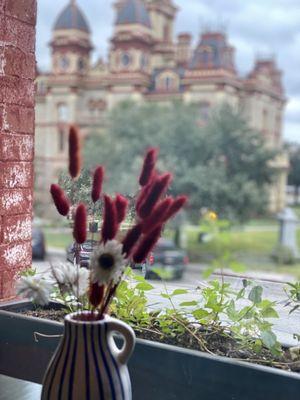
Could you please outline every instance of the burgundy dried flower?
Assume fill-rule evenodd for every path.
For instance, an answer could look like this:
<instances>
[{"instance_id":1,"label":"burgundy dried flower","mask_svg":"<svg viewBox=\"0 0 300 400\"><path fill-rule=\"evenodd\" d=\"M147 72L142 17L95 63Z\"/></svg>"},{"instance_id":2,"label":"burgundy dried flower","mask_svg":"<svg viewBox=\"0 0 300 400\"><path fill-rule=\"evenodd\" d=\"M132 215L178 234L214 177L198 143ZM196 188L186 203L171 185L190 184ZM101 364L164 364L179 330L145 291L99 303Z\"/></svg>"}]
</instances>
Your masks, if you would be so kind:
<instances>
[{"instance_id":1,"label":"burgundy dried flower","mask_svg":"<svg viewBox=\"0 0 300 400\"><path fill-rule=\"evenodd\" d=\"M117 233L118 228L117 217L116 208L114 202L109 196L105 195L104 198L104 217L102 229L102 240L105 244L108 240L110 240L114 239Z\"/></svg>"},{"instance_id":2,"label":"burgundy dried flower","mask_svg":"<svg viewBox=\"0 0 300 400\"><path fill-rule=\"evenodd\" d=\"M142 188L137 198L136 203L136 212L137 210L137 213L145 199L148 195L153 181L150 181L152 182Z\"/></svg>"},{"instance_id":3,"label":"burgundy dried flower","mask_svg":"<svg viewBox=\"0 0 300 400\"><path fill-rule=\"evenodd\" d=\"M89 301L91 305L95 308L97 308L100 304L102 301L104 297L105 287L104 285L100 286L99 287L98 283L95 283L90 285L89 296Z\"/></svg>"},{"instance_id":4,"label":"burgundy dried flower","mask_svg":"<svg viewBox=\"0 0 300 400\"><path fill-rule=\"evenodd\" d=\"M125 254L128 258L130 255L134 247L138 241L141 236L142 232L142 224L140 223L136 225L131 229L130 229L125 237L122 242L123 244L123 254Z\"/></svg>"},{"instance_id":5,"label":"burgundy dried flower","mask_svg":"<svg viewBox=\"0 0 300 400\"><path fill-rule=\"evenodd\" d=\"M164 217L164 222L173 217L176 213L180 211L180 210L186 203L188 199L187 196L180 196L173 200L173 204L170 207L168 211Z\"/></svg>"},{"instance_id":6,"label":"burgundy dried flower","mask_svg":"<svg viewBox=\"0 0 300 400\"><path fill-rule=\"evenodd\" d=\"M166 216L169 209L172 205L174 200L170 197L167 198L159 202L150 215L150 216L143 221L143 234L147 234L154 230L158 225L162 225L165 220L165 216Z\"/></svg>"},{"instance_id":7,"label":"burgundy dried flower","mask_svg":"<svg viewBox=\"0 0 300 400\"><path fill-rule=\"evenodd\" d=\"M117 216L117 220L118 224L122 223L124 220L125 219L128 205L128 200L123 196L119 194L116 196L115 203L116 210Z\"/></svg>"},{"instance_id":8,"label":"burgundy dried flower","mask_svg":"<svg viewBox=\"0 0 300 400\"><path fill-rule=\"evenodd\" d=\"M104 169L102 166L98 166L95 171L94 174L93 181L93 185L91 195L92 200L95 204L99 199L101 194L103 181L104 175Z\"/></svg>"},{"instance_id":9,"label":"burgundy dried flower","mask_svg":"<svg viewBox=\"0 0 300 400\"><path fill-rule=\"evenodd\" d=\"M150 148L147 152L145 156L142 171L139 180L140 185L143 186L147 185L150 182L154 172L157 159L158 155L158 149L154 148Z\"/></svg>"},{"instance_id":10,"label":"burgundy dried flower","mask_svg":"<svg viewBox=\"0 0 300 400\"><path fill-rule=\"evenodd\" d=\"M166 173L157 177L151 185L149 192L145 197L141 205L138 210L139 216L144 219L148 217L152 212L157 203L160 198L167 190L170 183L172 179L172 175L170 173Z\"/></svg>"},{"instance_id":11,"label":"burgundy dried flower","mask_svg":"<svg viewBox=\"0 0 300 400\"><path fill-rule=\"evenodd\" d=\"M71 125L69 133L69 170L70 176L74 179L78 177L80 173L81 165L80 143L79 133L78 129L75 125Z\"/></svg>"},{"instance_id":12,"label":"burgundy dried flower","mask_svg":"<svg viewBox=\"0 0 300 400\"><path fill-rule=\"evenodd\" d=\"M63 190L60 186L56 184L52 184L50 190L54 203L59 213L63 216L67 216L69 212L70 208L70 202Z\"/></svg>"},{"instance_id":13,"label":"burgundy dried flower","mask_svg":"<svg viewBox=\"0 0 300 400\"><path fill-rule=\"evenodd\" d=\"M73 236L77 244L82 244L86 241L87 235L87 213L86 208L84 204L79 204L76 210L74 224Z\"/></svg>"},{"instance_id":14,"label":"burgundy dried flower","mask_svg":"<svg viewBox=\"0 0 300 400\"><path fill-rule=\"evenodd\" d=\"M138 264L143 263L147 258L149 254L156 244L160 237L161 236L162 226L158 226L158 227L154 229L154 230L144 237L134 252L133 257L132 257L134 262Z\"/></svg>"}]
</instances>

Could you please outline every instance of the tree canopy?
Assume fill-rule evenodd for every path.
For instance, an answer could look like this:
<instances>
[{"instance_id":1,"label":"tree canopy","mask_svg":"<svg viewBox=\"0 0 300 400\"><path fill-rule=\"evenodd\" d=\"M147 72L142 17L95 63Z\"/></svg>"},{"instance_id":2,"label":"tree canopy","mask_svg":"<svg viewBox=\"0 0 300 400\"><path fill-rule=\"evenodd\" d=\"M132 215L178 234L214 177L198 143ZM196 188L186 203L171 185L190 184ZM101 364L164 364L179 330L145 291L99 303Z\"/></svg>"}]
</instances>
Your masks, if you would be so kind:
<instances>
[{"instance_id":1,"label":"tree canopy","mask_svg":"<svg viewBox=\"0 0 300 400\"><path fill-rule=\"evenodd\" d=\"M288 184L295 187L295 201L297 204L300 188L300 146L296 144L290 144L288 145L288 149L290 161L290 169L288 177Z\"/></svg>"},{"instance_id":2,"label":"tree canopy","mask_svg":"<svg viewBox=\"0 0 300 400\"><path fill-rule=\"evenodd\" d=\"M189 196L190 209L199 216L199 210L204 207L214 210L223 217L243 220L263 212L267 205L267 186L272 180L273 172L270 163L275 154L264 146L262 135L250 129L239 112L234 110L226 104L214 111L205 126L199 119L199 111L196 105L185 105L179 102L163 106L151 104L138 105L134 103L126 102L116 107L109 116L108 130L103 136L91 135L85 142L85 167L90 170L97 164L105 164L107 180L105 189L109 192L117 191L132 196L138 189L138 178L145 149L151 146L160 147L159 169L172 171L175 177L171 190L173 195L184 193Z\"/></svg>"}]
</instances>

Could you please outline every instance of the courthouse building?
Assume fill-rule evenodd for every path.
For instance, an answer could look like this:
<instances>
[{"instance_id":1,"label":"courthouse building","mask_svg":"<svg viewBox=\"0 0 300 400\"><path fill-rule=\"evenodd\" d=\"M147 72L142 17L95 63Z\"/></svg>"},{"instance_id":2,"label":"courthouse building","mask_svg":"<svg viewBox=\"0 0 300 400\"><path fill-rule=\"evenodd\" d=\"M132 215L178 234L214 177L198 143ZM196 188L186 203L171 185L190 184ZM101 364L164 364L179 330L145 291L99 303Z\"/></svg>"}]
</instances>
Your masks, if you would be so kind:
<instances>
[{"instance_id":1,"label":"courthouse building","mask_svg":"<svg viewBox=\"0 0 300 400\"><path fill-rule=\"evenodd\" d=\"M269 146L281 147L282 137L282 124L285 105L285 98L281 73L273 59L257 59L246 77L241 77L236 69L235 56L235 48L231 46L225 33L221 31L204 31L197 40L195 45L192 37L189 33L183 32L174 37L174 28L178 9L172 0L121 0L114 4L116 16L107 61L99 57L98 62L92 63L93 40L89 24L83 12L77 5L75 0L71 0L69 4L59 13L53 27L53 33L50 45L52 57L52 65L48 73L38 73L36 104L36 135L35 164L36 174L36 201L47 211L49 184L57 179L59 172L66 167L67 153L68 126L70 122L78 124L84 137L90 134L105 134L106 113L120 102L128 99L138 102L155 102L162 103L174 100L197 104L199 108L199 116L205 123L212 108L219 104L226 102L242 110L250 126L261 132ZM286 174L288 163L285 157L281 156L274 160L274 166L279 172L277 181L270 190L270 210L274 212L282 209L285 203Z\"/></svg>"}]
</instances>

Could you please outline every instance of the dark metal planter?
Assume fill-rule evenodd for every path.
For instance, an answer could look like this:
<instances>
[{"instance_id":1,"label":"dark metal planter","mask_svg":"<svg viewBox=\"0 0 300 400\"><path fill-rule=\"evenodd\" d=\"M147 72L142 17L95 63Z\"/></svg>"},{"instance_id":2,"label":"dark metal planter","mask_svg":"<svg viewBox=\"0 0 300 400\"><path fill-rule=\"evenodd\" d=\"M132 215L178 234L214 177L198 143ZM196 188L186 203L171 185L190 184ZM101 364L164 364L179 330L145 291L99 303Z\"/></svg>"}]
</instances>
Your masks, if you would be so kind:
<instances>
[{"instance_id":1,"label":"dark metal planter","mask_svg":"<svg viewBox=\"0 0 300 400\"><path fill-rule=\"evenodd\" d=\"M129 366L133 388L133 400L270 400L294 400L299 398L300 388L300 378L298 374L285 372L266 367L258 366L221 357L216 357L190 350L143 340L137 340L136 348L130 361ZM60 339L40 337L37 343L34 338L34 333L37 332L48 335L61 335L63 330L63 324L24 316L13 312L23 308L31 308L30 303L20 302L0 307L10 311L0 311L0 374L6 375L34 382L41 383L45 369Z\"/></svg>"}]
</instances>

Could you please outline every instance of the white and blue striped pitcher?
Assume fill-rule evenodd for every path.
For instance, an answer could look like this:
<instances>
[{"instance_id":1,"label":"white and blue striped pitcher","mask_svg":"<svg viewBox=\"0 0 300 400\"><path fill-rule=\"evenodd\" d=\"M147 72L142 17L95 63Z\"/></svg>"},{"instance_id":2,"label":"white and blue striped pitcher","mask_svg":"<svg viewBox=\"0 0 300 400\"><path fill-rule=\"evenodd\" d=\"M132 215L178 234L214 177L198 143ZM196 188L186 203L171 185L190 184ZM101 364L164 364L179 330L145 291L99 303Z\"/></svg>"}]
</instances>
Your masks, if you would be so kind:
<instances>
[{"instance_id":1,"label":"white and blue striped pitcher","mask_svg":"<svg viewBox=\"0 0 300 400\"><path fill-rule=\"evenodd\" d=\"M129 326L120 321L107 316L103 320L91 321L83 321L77 318L90 314L87 312L71 314L65 317L65 326L64 335L53 357L45 374L41 399L46 400L132 400L130 377L126 364L133 350L135 343L135 334ZM112 335L113 331L119 333L124 337L124 344L122 350L118 349Z\"/></svg>"}]
</instances>

